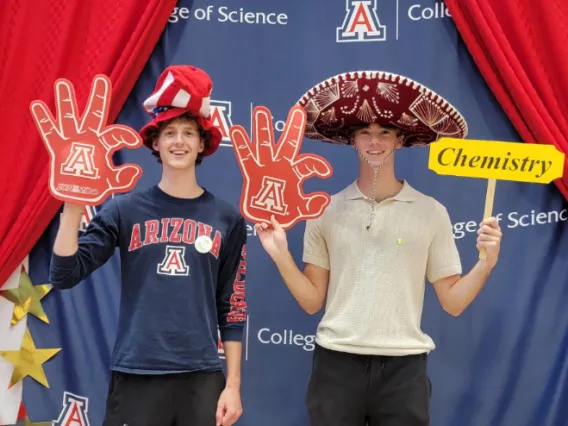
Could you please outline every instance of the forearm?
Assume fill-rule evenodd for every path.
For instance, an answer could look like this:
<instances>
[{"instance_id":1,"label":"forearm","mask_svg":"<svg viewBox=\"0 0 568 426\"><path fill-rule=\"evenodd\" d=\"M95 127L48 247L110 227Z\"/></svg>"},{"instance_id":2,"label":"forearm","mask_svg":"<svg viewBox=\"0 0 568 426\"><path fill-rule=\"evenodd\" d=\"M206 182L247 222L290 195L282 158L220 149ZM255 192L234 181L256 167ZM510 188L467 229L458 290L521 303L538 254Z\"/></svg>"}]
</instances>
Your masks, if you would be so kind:
<instances>
[{"instance_id":1,"label":"forearm","mask_svg":"<svg viewBox=\"0 0 568 426\"><path fill-rule=\"evenodd\" d=\"M447 296L445 309L452 315L457 316L461 314L473 301L477 296L485 284L492 271L493 267L483 260L479 260L469 273L462 277L451 286L448 292Z\"/></svg>"},{"instance_id":2,"label":"forearm","mask_svg":"<svg viewBox=\"0 0 568 426\"><path fill-rule=\"evenodd\" d=\"M285 283L292 295L303 309L310 314L314 314L320 310L323 302L322 297L316 287L297 266L291 254L288 250L285 254L273 259Z\"/></svg>"},{"instance_id":3,"label":"forearm","mask_svg":"<svg viewBox=\"0 0 568 426\"><path fill-rule=\"evenodd\" d=\"M223 342L226 361L226 387L240 389L241 383L241 373L242 351L242 343L237 341L226 341Z\"/></svg>"},{"instance_id":4,"label":"forearm","mask_svg":"<svg viewBox=\"0 0 568 426\"><path fill-rule=\"evenodd\" d=\"M65 202L63 212L60 218L60 223L54 244L53 250L54 254L61 256L70 256L76 253L78 249L78 234L84 207L81 205L66 203Z\"/></svg>"}]
</instances>

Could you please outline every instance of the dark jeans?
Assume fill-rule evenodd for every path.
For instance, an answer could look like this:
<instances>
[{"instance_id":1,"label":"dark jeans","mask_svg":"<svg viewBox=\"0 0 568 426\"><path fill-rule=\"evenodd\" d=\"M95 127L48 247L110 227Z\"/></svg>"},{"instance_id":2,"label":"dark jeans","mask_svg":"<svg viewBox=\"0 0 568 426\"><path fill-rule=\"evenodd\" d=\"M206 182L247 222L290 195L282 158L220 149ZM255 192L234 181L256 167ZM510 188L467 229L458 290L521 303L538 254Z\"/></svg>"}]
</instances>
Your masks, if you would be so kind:
<instances>
[{"instance_id":1,"label":"dark jeans","mask_svg":"<svg viewBox=\"0 0 568 426\"><path fill-rule=\"evenodd\" d=\"M106 413L103 426L168 426L172 425L183 426L215 426L215 416L219 397L225 386L225 377L222 371L213 372L196 372L179 374L159 375L137 375L112 372L107 401Z\"/></svg>"},{"instance_id":2,"label":"dark jeans","mask_svg":"<svg viewBox=\"0 0 568 426\"><path fill-rule=\"evenodd\" d=\"M307 402L311 426L429 426L429 402L431 391L431 385L426 372L427 354L404 356L365 356L333 351L317 346L314 353L313 367L308 388Z\"/></svg>"}]
</instances>

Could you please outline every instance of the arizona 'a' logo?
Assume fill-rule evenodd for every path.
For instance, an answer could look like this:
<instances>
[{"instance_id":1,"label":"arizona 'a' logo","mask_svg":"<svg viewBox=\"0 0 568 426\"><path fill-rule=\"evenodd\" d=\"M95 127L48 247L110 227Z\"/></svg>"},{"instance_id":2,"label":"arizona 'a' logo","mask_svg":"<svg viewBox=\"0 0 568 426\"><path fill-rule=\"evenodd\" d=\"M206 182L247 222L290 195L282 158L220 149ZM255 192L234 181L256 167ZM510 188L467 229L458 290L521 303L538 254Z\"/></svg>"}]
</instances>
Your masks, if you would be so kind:
<instances>
[{"instance_id":1,"label":"arizona 'a' logo","mask_svg":"<svg viewBox=\"0 0 568 426\"><path fill-rule=\"evenodd\" d=\"M273 213L286 214L287 206L284 202L284 192L286 184L286 181L267 176L263 176L262 186L258 194L252 198L250 206Z\"/></svg>"},{"instance_id":2,"label":"arizona 'a' logo","mask_svg":"<svg viewBox=\"0 0 568 426\"><path fill-rule=\"evenodd\" d=\"M341 42L386 41L386 26L381 24L376 11L377 5L377 0L346 0L346 8L347 12L344 19L342 26L337 28L336 41Z\"/></svg>"},{"instance_id":3,"label":"arizona 'a' logo","mask_svg":"<svg viewBox=\"0 0 568 426\"><path fill-rule=\"evenodd\" d=\"M74 142L71 146L70 152L65 162L61 166L61 174L65 175L81 177L94 179L98 178L99 170L95 167L94 156L95 148L94 146L77 142Z\"/></svg>"},{"instance_id":4,"label":"arizona 'a' logo","mask_svg":"<svg viewBox=\"0 0 568 426\"><path fill-rule=\"evenodd\" d=\"M78 396L68 392L64 392L63 399L63 408L59 415L58 419L52 423L52 426L90 426L89 420L87 415L88 411L88 398Z\"/></svg>"},{"instance_id":5,"label":"arizona 'a' logo","mask_svg":"<svg viewBox=\"0 0 568 426\"><path fill-rule=\"evenodd\" d=\"M189 267L186 262L184 256L186 247L182 246L170 246L166 246L166 250L164 258L160 264L158 264L157 272L158 274L174 276L189 276Z\"/></svg>"},{"instance_id":6,"label":"arizona 'a' logo","mask_svg":"<svg viewBox=\"0 0 568 426\"><path fill-rule=\"evenodd\" d=\"M230 139L229 131L232 126L231 113L231 101L226 101L210 100L210 108L211 120L214 125L219 128L222 135L222 141L225 142L223 145L231 146Z\"/></svg>"}]
</instances>

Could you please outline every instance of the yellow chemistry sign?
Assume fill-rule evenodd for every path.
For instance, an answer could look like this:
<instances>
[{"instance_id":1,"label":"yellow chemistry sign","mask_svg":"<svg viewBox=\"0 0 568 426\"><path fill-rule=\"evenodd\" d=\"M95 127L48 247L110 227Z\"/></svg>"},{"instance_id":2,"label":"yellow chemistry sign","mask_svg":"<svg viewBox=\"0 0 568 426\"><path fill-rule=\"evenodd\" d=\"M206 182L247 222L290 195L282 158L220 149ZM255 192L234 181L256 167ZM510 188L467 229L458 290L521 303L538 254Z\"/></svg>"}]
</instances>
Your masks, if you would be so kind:
<instances>
[{"instance_id":1,"label":"yellow chemistry sign","mask_svg":"<svg viewBox=\"0 0 568 426\"><path fill-rule=\"evenodd\" d=\"M551 145L505 142L470 140L447 138L441 138L440 140L430 145L429 168L439 174L467 177L528 182L547 184L563 175L564 163L564 154Z\"/></svg>"}]
</instances>

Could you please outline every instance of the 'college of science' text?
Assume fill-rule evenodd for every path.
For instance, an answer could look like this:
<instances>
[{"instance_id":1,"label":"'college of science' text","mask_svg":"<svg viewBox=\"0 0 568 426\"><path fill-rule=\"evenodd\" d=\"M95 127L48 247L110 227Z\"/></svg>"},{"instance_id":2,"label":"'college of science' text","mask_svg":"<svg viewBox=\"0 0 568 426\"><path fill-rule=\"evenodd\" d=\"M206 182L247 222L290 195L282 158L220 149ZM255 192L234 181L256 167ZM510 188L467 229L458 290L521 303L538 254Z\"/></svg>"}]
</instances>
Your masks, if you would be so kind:
<instances>
[{"instance_id":1,"label":"'college of science' text","mask_svg":"<svg viewBox=\"0 0 568 426\"><path fill-rule=\"evenodd\" d=\"M215 18L218 22L225 23L235 23L269 25L288 25L288 17L286 13L266 12L254 12L246 11L242 8L231 10L226 6L222 6L215 8L211 4L205 8L198 8L191 10L184 7L179 8L175 7L169 19L169 23L175 23L181 20L193 19L203 21L211 21Z\"/></svg>"},{"instance_id":2,"label":"'college of science' text","mask_svg":"<svg viewBox=\"0 0 568 426\"><path fill-rule=\"evenodd\" d=\"M568 210L564 209L559 211L539 212L532 210L528 213L510 212L506 216L501 212L495 216L501 228L505 228L513 229L562 222L568 220ZM469 233L476 233L479 227L479 222L471 220L466 222L457 222L453 224L454 239L461 239Z\"/></svg>"}]
</instances>

